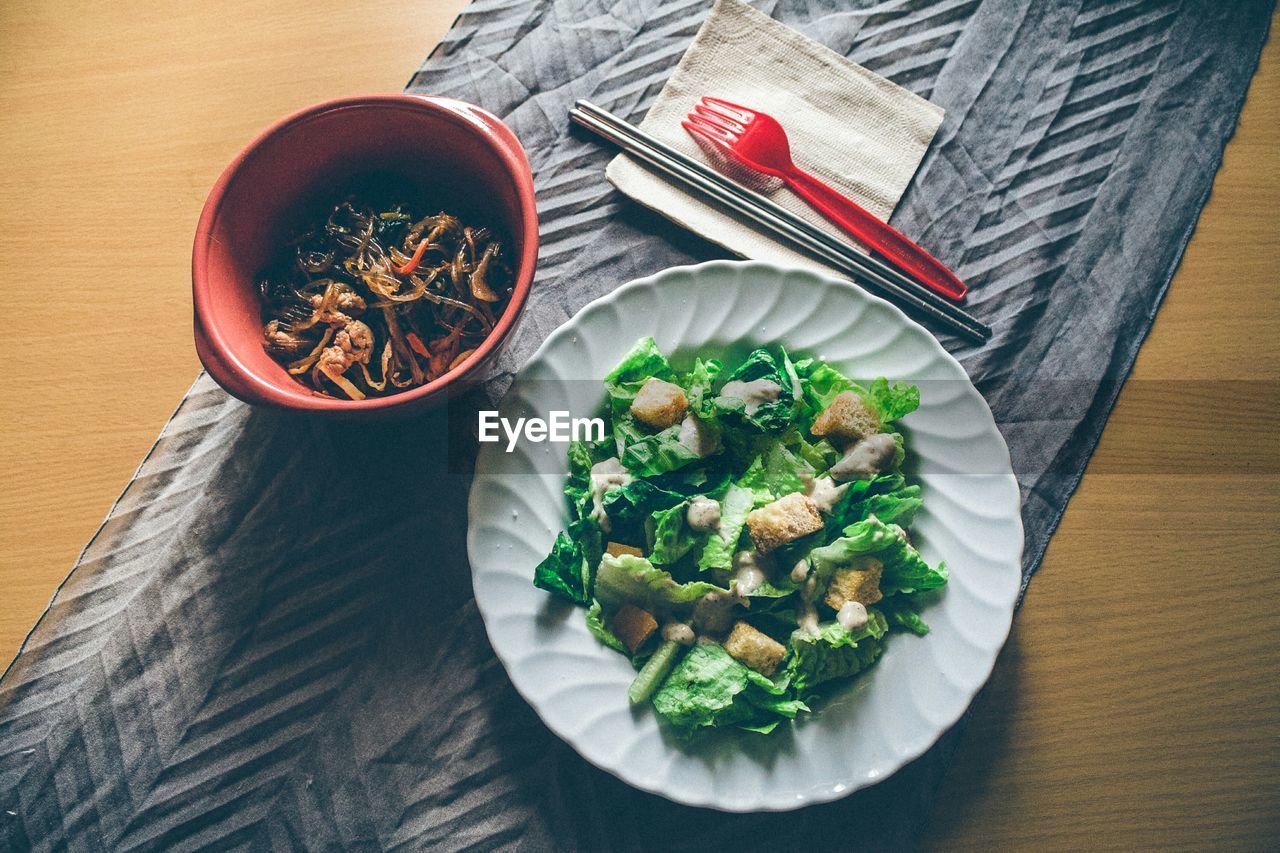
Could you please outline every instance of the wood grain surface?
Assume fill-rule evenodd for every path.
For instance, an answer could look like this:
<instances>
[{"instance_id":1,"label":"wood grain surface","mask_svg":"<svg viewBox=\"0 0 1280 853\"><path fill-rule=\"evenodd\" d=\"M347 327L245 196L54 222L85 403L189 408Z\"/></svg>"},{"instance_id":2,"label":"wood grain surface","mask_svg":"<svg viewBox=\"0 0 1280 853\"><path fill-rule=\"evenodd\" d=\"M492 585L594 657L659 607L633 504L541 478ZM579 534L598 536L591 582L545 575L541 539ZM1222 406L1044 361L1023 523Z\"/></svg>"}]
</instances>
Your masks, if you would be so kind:
<instances>
[{"instance_id":1,"label":"wood grain surface","mask_svg":"<svg viewBox=\"0 0 1280 853\"><path fill-rule=\"evenodd\" d=\"M1280 49L1269 43L1209 204L1091 466L1050 548L944 784L925 837L931 849L1277 849L1280 845L1280 442L1276 435L1280 400L1280 226ZM191 346L189 284L190 237L206 192L224 165L254 133L284 113L325 98L364 91L398 91L463 5L462 0L331 2L60 3L8 0L0 8L0 289L8 306L0 346L6 488L0 489L0 659L10 658L199 369Z\"/></svg>"}]
</instances>

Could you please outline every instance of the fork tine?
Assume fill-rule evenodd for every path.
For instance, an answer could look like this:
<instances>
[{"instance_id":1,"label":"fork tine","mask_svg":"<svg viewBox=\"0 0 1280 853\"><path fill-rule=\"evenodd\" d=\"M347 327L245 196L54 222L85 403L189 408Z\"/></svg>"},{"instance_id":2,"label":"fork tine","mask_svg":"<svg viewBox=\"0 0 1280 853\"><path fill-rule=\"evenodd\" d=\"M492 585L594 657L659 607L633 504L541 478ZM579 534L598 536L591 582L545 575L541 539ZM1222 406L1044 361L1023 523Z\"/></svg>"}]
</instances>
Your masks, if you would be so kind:
<instances>
[{"instance_id":1,"label":"fork tine","mask_svg":"<svg viewBox=\"0 0 1280 853\"><path fill-rule=\"evenodd\" d=\"M698 117L710 124L736 136L746 131L745 126L735 120L707 108L699 103L695 108L695 112L690 114L690 117Z\"/></svg>"},{"instance_id":2,"label":"fork tine","mask_svg":"<svg viewBox=\"0 0 1280 853\"><path fill-rule=\"evenodd\" d=\"M718 98L710 96L705 96L700 100L709 108L728 118L744 125L751 122L755 115L754 111L746 107Z\"/></svg>"},{"instance_id":3,"label":"fork tine","mask_svg":"<svg viewBox=\"0 0 1280 853\"><path fill-rule=\"evenodd\" d=\"M731 146L736 138L720 128L710 124L695 114L690 114L681 124L689 132L714 144L724 146Z\"/></svg>"}]
</instances>

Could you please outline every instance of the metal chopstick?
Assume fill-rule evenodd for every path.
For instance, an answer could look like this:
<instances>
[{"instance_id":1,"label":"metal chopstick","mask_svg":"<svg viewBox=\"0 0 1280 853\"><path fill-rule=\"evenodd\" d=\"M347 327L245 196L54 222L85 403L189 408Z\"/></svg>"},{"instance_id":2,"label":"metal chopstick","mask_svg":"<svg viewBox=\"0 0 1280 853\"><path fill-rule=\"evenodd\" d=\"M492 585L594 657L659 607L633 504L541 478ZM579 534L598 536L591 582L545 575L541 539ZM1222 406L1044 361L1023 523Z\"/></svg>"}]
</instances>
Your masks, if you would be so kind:
<instances>
[{"instance_id":1,"label":"metal chopstick","mask_svg":"<svg viewBox=\"0 0 1280 853\"><path fill-rule=\"evenodd\" d=\"M580 99L577 103L577 108L625 131L687 167L705 175L727 189L764 207L807 233L819 242L824 242L856 263L904 287L926 293L933 293L900 270L872 256L860 251L854 246L837 237L714 169L709 167L588 101ZM952 303L942 302L945 307L955 307ZM966 316L962 310L957 309L960 316Z\"/></svg>"},{"instance_id":2,"label":"metal chopstick","mask_svg":"<svg viewBox=\"0 0 1280 853\"><path fill-rule=\"evenodd\" d=\"M585 101L579 101L570 114L572 120L612 142L655 169L708 196L725 207L779 235L881 293L895 299L952 331L978 343L985 342L991 335L990 327L959 308L946 302L926 288L874 259L864 256L846 244L772 202L646 134L623 120Z\"/></svg>"},{"instance_id":3,"label":"metal chopstick","mask_svg":"<svg viewBox=\"0 0 1280 853\"><path fill-rule=\"evenodd\" d=\"M738 197L767 211L830 249L858 268L858 272L849 271L846 265L837 265L864 281L882 290L896 294L884 280L917 295L960 323L971 328L973 340L980 334L983 341L991 336L991 329L957 306L938 297L935 293L892 267L858 251L847 243L718 172L684 154L607 111L585 100L579 100L575 108L613 127L622 134L651 149Z\"/></svg>"}]
</instances>

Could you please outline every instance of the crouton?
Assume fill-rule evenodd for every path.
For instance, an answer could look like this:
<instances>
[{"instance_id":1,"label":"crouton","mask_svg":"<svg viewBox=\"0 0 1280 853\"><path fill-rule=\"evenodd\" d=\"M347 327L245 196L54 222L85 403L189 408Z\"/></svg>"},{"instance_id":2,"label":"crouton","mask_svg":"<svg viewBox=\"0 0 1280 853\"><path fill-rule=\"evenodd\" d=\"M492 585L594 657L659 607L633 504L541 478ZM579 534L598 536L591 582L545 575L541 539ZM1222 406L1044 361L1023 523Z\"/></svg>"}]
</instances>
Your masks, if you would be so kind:
<instances>
[{"instance_id":1,"label":"crouton","mask_svg":"<svg viewBox=\"0 0 1280 853\"><path fill-rule=\"evenodd\" d=\"M723 645L725 650L733 657L748 667L767 677L772 675L785 655L786 649L783 645L745 622L737 621Z\"/></svg>"},{"instance_id":2,"label":"crouton","mask_svg":"<svg viewBox=\"0 0 1280 853\"><path fill-rule=\"evenodd\" d=\"M656 430L662 430L682 421L687 410L688 402L685 392L677 385L650 376L640 389L630 407L631 412L639 421Z\"/></svg>"},{"instance_id":3,"label":"crouton","mask_svg":"<svg viewBox=\"0 0 1280 853\"><path fill-rule=\"evenodd\" d=\"M619 609L613 619L612 626L615 633L633 654L651 637L658 628L658 624L652 615L646 611L627 603Z\"/></svg>"},{"instance_id":4,"label":"crouton","mask_svg":"<svg viewBox=\"0 0 1280 853\"><path fill-rule=\"evenodd\" d=\"M613 556L630 555L641 557L645 556L643 550L639 548L614 541L609 541L606 547L606 553Z\"/></svg>"},{"instance_id":5,"label":"crouton","mask_svg":"<svg viewBox=\"0 0 1280 853\"><path fill-rule=\"evenodd\" d=\"M864 557L857 565L836 569L829 584L825 599L826 603L835 610L839 611L844 604L850 601L855 601L865 606L873 604L881 600L883 596L879 588L879 584L883 570L883 562L873 557Z\"/></svg>"},{"instance_id":6,"label":"crouton","mask_svg":"<svg viewBox=\"0 0 1280 853\"><path fill-rule=\"evenodd\" d=\"M750 512L747 518L747 524L751 538L759 552L768 553L780 546L822 529L824 525L816 503L806 495L796 492Z\"/></svg>"},{"instance_id":7,"label":"crouton","mask_svg":"<svg viewBox=\"0 0 1280 853\"><path fill-rule=\"evenodd\" d=\"M838 443L851 443L879 432L881 426L878 415L864 399L861 395L853 391L845 391L836 396L832 402L815 420L810 432L815 436L825 436Z\"/></svg>"}]
</instances>

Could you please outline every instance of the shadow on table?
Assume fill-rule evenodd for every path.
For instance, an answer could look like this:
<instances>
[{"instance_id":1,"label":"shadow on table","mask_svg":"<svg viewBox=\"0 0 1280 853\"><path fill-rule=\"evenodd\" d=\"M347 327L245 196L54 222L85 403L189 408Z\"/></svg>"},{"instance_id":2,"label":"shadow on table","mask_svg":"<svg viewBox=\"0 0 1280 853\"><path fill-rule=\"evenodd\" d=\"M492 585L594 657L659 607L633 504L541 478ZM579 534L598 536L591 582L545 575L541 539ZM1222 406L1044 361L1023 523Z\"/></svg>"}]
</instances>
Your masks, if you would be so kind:
<instances>
[{"instance_id":1,"label":"shadow on table","mask_svg":"<svg viewBox=\"0 0 1280 853\"><path fill-rule=\"evenodd\" d=\"M998 660L987 686L972 706L965 732L951 760L948 771L938 788L935 802L926 827L919 840L921 849L946 849L949 842L974 821L980 821L989 817L980 808L996 781L1012 768L1014 747L1013 732L1014 720L1022 701L1020 687L1022 660L1019 626L1015 620L1012 633Z\"/></svg>"}]
</instances>

